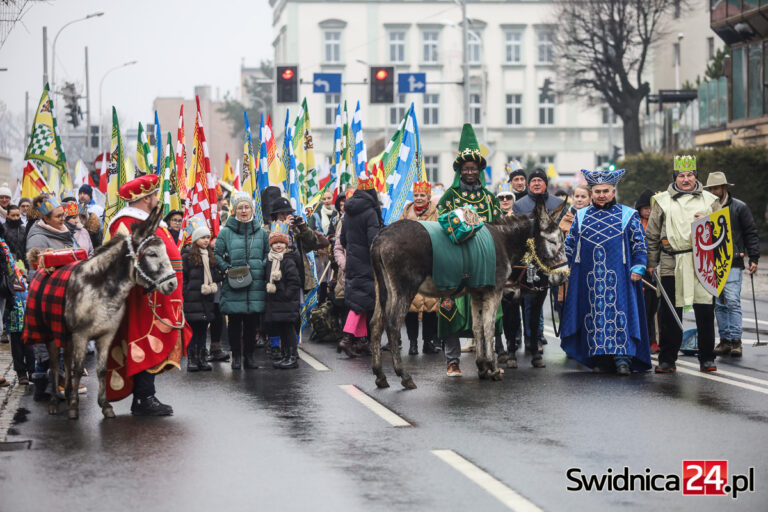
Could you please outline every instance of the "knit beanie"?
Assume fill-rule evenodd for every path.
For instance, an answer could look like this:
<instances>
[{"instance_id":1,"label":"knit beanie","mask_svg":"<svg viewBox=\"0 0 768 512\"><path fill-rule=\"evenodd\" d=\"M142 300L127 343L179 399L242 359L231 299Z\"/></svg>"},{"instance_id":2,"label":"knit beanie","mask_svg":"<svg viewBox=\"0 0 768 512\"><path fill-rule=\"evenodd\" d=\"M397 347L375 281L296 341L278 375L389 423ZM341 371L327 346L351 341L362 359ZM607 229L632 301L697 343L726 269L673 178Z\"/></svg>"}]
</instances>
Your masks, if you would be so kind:
<instances>
[{"instance_id":1,"label":"knit beanie","mask_svg":"<svg viewBox=\"0 0 768 512\"><path fill-rule=\"evenodd\" d=\"M534 178L541 178L548 186L548 178L545 171L541 168L535 168L528 177L528 179L527 183L530 185L531 180Z\"/></svg>"},{"instance_id":2,"label":"knit beanie","mask_svg":"<svg viewBox=\"0 0 768 512\"><path fill-rule=\"evenodd\" d=\"M0 187L0 196L12 197L12 192L8 185L8 183L3 183Z\"/></svg>"},{"instance_id":3,"label":"knit beanie","mask_svg":"<svg viewBox=\"0 0 768 512\"><path fill-rule=\"evenodd\" d=\"M88 183L81 185L78 191L78 193L84 193L88 194L90 198L93 198L93 188Z\"/></svg>"},{"instance_id":4,"label":"knit beanie","mask_svg":"<svg viewBox=\"0 0 768 512\"><path fill-rule=\"evenodd\" d=\"M192 234L191 239L193 243L200 239L204 237L210 237L211 233L206 225L201 225L194 230Z\"/></svg>"},{"instance_id":5,"label":"knit beanie","mask_svg":"<svg viewBox=\"0 0 768 512\"><path fill-rule=\"evenodd\" d=\"M253 208L253 203L251 198L249 194L245 193L237 193L233 195L231 201L232 207L232 211L236 211L239 204L244 202L248 202Z\"/></svg>"},{"instance_id":6,"label":"knit beanie","mask_svg":"<svg viewBox=\"0 0 768 512\"><path fill-rule=\"evenodd\" d=\"M517 176L521 176L525 178L525 174L523 170L521 169L516 169L514 170L508 174L508 180L511 184L513 178Z\"/></svg>"}]
</instances>

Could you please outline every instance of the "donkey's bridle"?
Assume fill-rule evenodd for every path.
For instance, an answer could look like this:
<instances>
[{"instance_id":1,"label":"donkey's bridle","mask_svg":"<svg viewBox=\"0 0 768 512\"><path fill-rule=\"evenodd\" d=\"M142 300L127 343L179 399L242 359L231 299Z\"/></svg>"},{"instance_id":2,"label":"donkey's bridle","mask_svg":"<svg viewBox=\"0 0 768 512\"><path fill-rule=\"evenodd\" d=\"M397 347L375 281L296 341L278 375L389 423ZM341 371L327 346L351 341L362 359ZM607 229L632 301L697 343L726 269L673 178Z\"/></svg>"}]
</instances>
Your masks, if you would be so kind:
<instances>
[{"instance_id":1,"label":"donkey's bridle","mask_svg":"<svg viewBox=\"0 0 768 512\"><path fill-rule=\"evenodd\" d=\"M127 245L130 256L132 260L132 269L148 286L144 286L149 293L165 282L177 277L175 272L171 272L157 279L151 279L141 267L140 262L143 257L142 249L150 242L155 239L159 239L159 236L153 234L142 241L134 251L131 235L127 236Z\"/></svg>"},{"instance_id":2,"label":"donkey's bridle","mask_svg":"<svg viewBox=\"0 0 768 512\"><path fill-rule=\"evenodd\" d=\"M567 261L565 261L552 267L549 267L544 264L536 253L535 245L535 241L532 237L527 239L526 244L528 248L521 261L526 265L532 264L539 270L545 274L550 275L561 275L568 276L570 272L568 268L560 268L563 267L567 267Z\"/></svg>"}]
</instances>

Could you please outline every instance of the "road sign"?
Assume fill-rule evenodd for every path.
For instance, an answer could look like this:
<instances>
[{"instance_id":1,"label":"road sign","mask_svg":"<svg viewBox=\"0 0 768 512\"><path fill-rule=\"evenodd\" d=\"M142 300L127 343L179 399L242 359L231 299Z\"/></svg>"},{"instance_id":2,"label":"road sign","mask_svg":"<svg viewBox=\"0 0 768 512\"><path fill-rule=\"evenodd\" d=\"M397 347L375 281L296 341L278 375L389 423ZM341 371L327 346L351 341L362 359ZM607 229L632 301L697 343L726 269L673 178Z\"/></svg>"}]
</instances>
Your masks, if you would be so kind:
<instances>
[{"instance_id":1,"label":"road sign","mask_svg":"<svg viewBox=\"0 0 768 512\"><path fill-rule=\"evenodd\" d=\"M313 93L330 94L340 94L342 86L342 73L314 73L313 78Z\"/></svg>"},{"instance_id":2,"label":"road sign","mask_svg":"<svg viewBox=\"0 0 768 512\"><path fill-rule=\"evenodd\" d=\"M424 93L426 88L427 81L426 80L426 73L398 73L398 93L402 94L409 93Z\"/></svg>"},{"instance_id":3,"label":"road sign","mask_svg":"<svg viewBox=\"0 0 768 512\"><path fill-rule=\"evenodd\" d=\"M98 176L100 172L102 161L106 160L108 167L110 160L111 156L109 152L103 152L98 154L94 162L94 170Z\"/></svg>"}]
</instances>

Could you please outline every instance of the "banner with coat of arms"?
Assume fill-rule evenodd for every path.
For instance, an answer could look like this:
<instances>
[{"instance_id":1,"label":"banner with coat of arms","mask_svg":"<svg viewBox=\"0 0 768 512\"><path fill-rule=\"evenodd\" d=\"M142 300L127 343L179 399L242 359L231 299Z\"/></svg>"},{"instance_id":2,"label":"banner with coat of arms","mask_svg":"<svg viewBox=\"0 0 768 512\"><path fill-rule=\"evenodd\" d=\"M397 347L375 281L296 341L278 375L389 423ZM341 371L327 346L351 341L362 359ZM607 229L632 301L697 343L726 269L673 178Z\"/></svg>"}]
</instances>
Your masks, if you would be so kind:
<instances>
[{"instance_id":1,"label":"banner with coat of arms","mask_svg":"<svg viewBox=\"0 0 768 512\"><path fill-rule=\"evenodd\" d=\"M34 117L30 142L25 155L25 160L35 160L48 163L59 168L61 172L66 169L66 158L61 148L61 143L57 131L57 126L52 101L49 94L49 86L46 84Z\"/></svg>"},{"instance_id":2,"label":"banner with coat of arms","mask_svg":"<svg viewBox=\"0 0 768 512\"><path fill-rule=\"evenodd\" d=\"M702 286L713 296L719 296L723 289L730 271L733 258L733 246L730 215L729 208L723 208L693 222L691 232L695 272Z\"/></svg>"}]
</instances>

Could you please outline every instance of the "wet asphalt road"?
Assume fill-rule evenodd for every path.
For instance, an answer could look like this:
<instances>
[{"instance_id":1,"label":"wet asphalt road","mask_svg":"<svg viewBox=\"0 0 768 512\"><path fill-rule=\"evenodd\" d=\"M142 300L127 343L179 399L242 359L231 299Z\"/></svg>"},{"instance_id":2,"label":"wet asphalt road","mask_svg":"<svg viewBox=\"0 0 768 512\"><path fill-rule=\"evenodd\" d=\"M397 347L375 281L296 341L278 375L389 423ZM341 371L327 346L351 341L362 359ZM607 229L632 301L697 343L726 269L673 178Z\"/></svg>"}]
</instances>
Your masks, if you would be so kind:
<instances>
[{"instance_id":1,"label":"wet asphalt road","mask_svg":"<svg viewBox=\"0 0 768 512\"><path fill-rule=\"evenodd\" d=\"M216 363L213 372L190 374L179 371L157 377L159 399L175 406L173 418L132 418L128 399L115 404L116 420L103 420L95 401L96 377L84 378L90 392L81 399L81 420L68 421L63 404L59 416L48 416L45 403L34 403L29 392L22 400L19 420L9 433L8 441L32 440L31 450L0 452L0 511L71 509L76 510L335 510L509 510L501 501L433 454L431 450L453 450L523 497L523 502L550 511L591 510L768 510L768 348L745 344L743 360L718 360L722 380L702 378L697 371L673 375L635 374L628 378L592 373L566 358L553 339L549 322L545 369L533 369L520 353L520 369L507 370L503 382L478 381L471 354L462 355L463 379L446 378L442 355L402 356L419 389L403 391L385 352L385 366L392 388L376 390L367 358L348 360L329 345L305 344L305 349L331 370L318 371L304 362L293 372L269 368L232 372L227 364ZM632 474L680 474L683 459L728 459L730 473L745 473L754 466L756 491L738 497L682 496L680 492L568 492L567 469L577 466L585 476L620 472L625 465ZM338 387L352 384L410 423L411 427L393 427ZM768 303L760 303L759 317L768 319ZM768 321L762 334L768 340ZM736 387L735 381L755 388Z\"/></svg>"}]
</instances>

